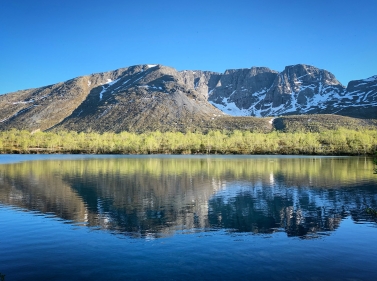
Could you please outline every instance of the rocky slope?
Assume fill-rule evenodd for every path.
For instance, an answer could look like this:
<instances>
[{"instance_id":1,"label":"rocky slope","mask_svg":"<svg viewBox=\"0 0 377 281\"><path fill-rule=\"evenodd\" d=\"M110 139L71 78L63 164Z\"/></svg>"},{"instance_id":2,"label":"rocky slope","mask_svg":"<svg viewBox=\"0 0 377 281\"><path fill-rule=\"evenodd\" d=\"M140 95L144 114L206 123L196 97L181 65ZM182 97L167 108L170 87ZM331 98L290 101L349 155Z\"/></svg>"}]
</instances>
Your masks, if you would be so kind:
<instances>
[{"instance_id":1,"label":"rocky slope","mask_svg":"<svg viewBox=\"0 0 377 281\"><path fill-rule=\"evenodd\" d=\"M114 71L89 75L77 78L61 83L41 88L11 93L0 97L0 105L2 109L0 113L0 129L7 129L12 128L33 130L54 128L80 131L85 130L106 131L172 129L183 130L188 127L196 126L225 114L207 102L208 86L216 75L209 72L179 72L172 68L158 65L139 65Z\"/></svg>"},{"instance_id":2,"label":"rocky slope","mask_svg":"<svg viewBox=\"0 0 377 281\"><path fill-rule=\"evenodd\" d=\"M337 114L365 118L377 118L377 76L362 80L351 81L346 88L337 81L333 74L328 71L305 65L288 66L281 73L264 67L253 67L249 69L227 70L224 74L206 71L178 71L172 68L160 65L138 65L112 71L84 76L41 88L20 91L0 96L0 130L13 128L32 130L62 129L80 131L114 131L177 130L184 131L188 129L253 129L258 128L271 129L272 125L271 119L235 118L229 116L270 116L308 114Z\"/></svg>"}]
</instances>

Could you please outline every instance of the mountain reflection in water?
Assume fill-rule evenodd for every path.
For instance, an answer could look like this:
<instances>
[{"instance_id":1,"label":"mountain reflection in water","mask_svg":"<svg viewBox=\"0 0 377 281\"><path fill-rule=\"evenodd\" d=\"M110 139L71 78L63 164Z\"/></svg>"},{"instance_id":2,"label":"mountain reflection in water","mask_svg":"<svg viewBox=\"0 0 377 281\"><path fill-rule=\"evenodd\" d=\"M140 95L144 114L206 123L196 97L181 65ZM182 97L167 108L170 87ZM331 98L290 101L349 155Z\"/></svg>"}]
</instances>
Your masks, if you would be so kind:
<instances>
[{"instance_id":1,"label":"mountain reflection in water","mask_svg":"<svg viewBox=\"0 0 377 281\"><path fill-rule=\"evenodd\" d=\"M67 222L110 231L133 237L161 237L173 234L177 231L207 231L219 229L225 229L230 232L243 232L267 234L283 230L289 236L309 238L335 230L344 218L350 216L356 222L374 221L364 211L366 206L377 207L377 177L372 173L373 165L370 159L350 157L225 157L180 157L176 156L132 157L123 157L81 157L69 160L42 160L0 165L0 203L57 217Z\"/></svg>"}]
</instances>

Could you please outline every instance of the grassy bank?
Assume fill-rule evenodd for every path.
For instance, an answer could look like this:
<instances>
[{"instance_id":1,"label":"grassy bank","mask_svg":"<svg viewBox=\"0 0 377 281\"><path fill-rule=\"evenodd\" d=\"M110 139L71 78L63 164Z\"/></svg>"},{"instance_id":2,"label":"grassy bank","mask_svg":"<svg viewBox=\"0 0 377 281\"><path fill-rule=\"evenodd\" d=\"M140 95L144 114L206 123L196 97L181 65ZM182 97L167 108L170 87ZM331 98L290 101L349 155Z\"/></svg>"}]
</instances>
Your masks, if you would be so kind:
<instances>
[{"instance_id":1,"label":"grassy bank","mask_svg":"<svg viewBox=\"0 0 377 281\"><path fill-rule=\"evenodd\" d=\"M189 132L185 133L175 132L151 132L138 134L129 132L115 133L83 133L60 131L62 132L41 132L31 133L27 131L12 130L0 132L0 153L80 153L103 154L155 154L159 153L174 154L292 154L327 155L372 155L377 149L377 130L354 130L342 129L319 132L282 132L274 131L270 133L252 133L248 131L235 131L229 132L211 131L206 134Z\"/></svg>"}]
</instances>

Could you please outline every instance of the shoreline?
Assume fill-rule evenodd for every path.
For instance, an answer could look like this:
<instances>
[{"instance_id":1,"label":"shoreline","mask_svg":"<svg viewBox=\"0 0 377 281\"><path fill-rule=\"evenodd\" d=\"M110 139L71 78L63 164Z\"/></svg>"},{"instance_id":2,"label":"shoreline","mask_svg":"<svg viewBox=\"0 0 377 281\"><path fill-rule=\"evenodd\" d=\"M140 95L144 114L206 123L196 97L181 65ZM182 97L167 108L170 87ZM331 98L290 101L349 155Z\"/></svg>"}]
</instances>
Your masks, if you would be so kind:
<instances>
[{"instance_id":1,"label":"shoreline","mask_svg":"<svg viewBox=\"0 0 377 281\"><path fill-rule=\"evenodd\" d=\"M376 153L354 154L346 153L328 154L314 153L310 154L298 153L294 154L284 153L272 153L267 152L261 153L233 153L229 152L221 153L185 153L165 153L161 152L145 153L121 153L113 152L107 153L93 153L82 151L73 152L55 151L43 151L39 150L35 152L18 152L20 151L12 152L0 152L0 156L5 155L94 155L102 155L137 156L163 155L191 156L212 156L216 155L221 156L274 156L314 156L345 157L364 156L369 157L373 157Z\"/></svg>"}]
</instances>

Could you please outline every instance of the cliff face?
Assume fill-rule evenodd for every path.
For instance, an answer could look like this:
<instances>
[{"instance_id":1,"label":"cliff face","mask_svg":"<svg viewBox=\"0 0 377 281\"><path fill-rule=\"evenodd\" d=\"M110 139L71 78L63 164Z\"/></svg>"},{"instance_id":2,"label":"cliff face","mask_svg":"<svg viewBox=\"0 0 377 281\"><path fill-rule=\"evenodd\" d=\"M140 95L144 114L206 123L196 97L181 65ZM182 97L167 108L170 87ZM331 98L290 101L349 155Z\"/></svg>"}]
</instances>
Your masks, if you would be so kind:
<instances>
[{"instance_id":1,"label":"cliff face","mask_svg":"<svg viewBox=\"0 0 377 281\"><path fill-rule=\"evenodd\" d=\"M215 88L209 93L209 100L211 103L230 115L245 116L251 115L256 116L261 116L254 109L262 104L264 98L277 76L278 72L262 67L254 67L250 69L227 70L221 77Z\"/></svg>"},{"instance_id":2,"label":"cliff face","mask_svg":"<svg viewBox=\"0 0 377 281\"><path fill-rule=\"evenodd\" d=\"M307 114L338 114L355 117L366 118L377 118L377 101L377 76L362 80L351 81L346 89L329 71L310 66L300 64L287 67L281 73L265 68L255 68L239 70L229 70L221 77L220 82L208 99L211 103L226 113L237 116L273 116Z\"/></svg>"},{"instance_id":3,"label":"cliff face","mask_svg":"<svg viewBox=\"0 0 377 281\"><path fill-rule=\"evenodd\" d=\"M266 94L263 106L260 107L262 115L302 114L305 113L332 113L327 109L334 100L340 98L345 88L335 79L334 75L327 71L310 66L302 65L287 66L276 78L271 88Z\"/></svg>"},{"instance_id":4,"label":"cliff face","mask_svg":"<svg viewBox=\"0 0 377 281\"><path fill-rule=\"evenodd\" d=\"M226 115L235 116L258 116L256 117L306 114L339 114L353 117L368 118L377 118L377 76L362 80L351 81L346 88L337 81L334 75L327 71L310 66L301 65L287 66L281 73L264 67L253 67L249 69L227 70L224 74L206 71L178 71L172 68L160 65L139 65L108 72L79 77L60 83L35 89L24 90L0 96L0 130L13 128L32 130L45 130L51 128L80 131L93 130L101 132L131 130L141 131L148 130L183 130L202 126Z\"/></svg>"}]
</instances>

